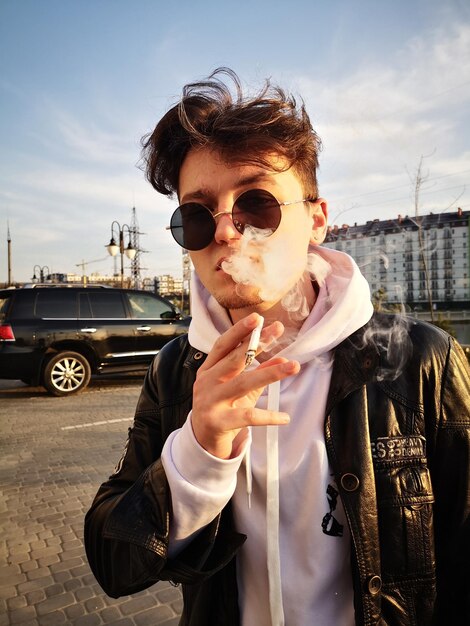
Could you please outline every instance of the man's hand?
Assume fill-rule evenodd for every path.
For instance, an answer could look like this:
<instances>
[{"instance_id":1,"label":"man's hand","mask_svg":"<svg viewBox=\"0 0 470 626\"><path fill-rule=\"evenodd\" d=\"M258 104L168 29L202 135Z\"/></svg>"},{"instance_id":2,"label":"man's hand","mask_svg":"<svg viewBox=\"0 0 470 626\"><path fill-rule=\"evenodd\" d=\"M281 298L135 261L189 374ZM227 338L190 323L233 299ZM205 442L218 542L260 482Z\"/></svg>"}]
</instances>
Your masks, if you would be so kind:
<instances>
[{"instance_id":1,"label":"man's hand","mask_svg":"<svg viewBox=\"0 0 470 626\"><path fill-rule=\"evenodd\" d=\"M211 454L222 459L231 458L235 440L241 431L248 426L275 425L287 424L290 418L286 413L257 409L255 405L263 389L271 383L296 374L301 370L298 362L276 357L268 360L253 370L245 371L245 354L251 333L261 317L254 313L236 323L216 341L205 362L199 370L193 389L192 425L194 434L200 445ZM275 322L262 330L259 353L268 344L282 335L284 328L280 322Z\"/></svg>"}]
</instances>

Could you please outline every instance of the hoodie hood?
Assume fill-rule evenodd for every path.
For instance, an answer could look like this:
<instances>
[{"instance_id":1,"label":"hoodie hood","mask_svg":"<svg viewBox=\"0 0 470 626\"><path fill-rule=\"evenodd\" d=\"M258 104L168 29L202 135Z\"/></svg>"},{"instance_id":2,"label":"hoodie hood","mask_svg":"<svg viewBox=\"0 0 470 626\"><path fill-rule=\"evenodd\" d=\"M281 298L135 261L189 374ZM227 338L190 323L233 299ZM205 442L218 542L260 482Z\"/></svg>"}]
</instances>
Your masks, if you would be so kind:
<instances>
[{"instance_id":1,"label":"hoodie hood","mask_svg":"<svg viewBox=\"0 0 470 626\"><path fill-rule=\"evenodd\" d=\"M322 247L314 247L309 254L310 258L317 256L330 266L326 276L319 285L320 289L314 307L304 322L296 337L289 341L288 345L279 345L278 355L297 360L302 364L324 355L346 338L369 321L373 311L370 296L369 286L354 260L345 253ZM217 338L230 327L232 323L226 310L218 304L201 283L197 275L193 272L191 283L191 304L192 318L189 329L189 342L195 348L205 353L210 352ZM311 274L312 281L317 278Z\"/></svg>"}]
</instances>

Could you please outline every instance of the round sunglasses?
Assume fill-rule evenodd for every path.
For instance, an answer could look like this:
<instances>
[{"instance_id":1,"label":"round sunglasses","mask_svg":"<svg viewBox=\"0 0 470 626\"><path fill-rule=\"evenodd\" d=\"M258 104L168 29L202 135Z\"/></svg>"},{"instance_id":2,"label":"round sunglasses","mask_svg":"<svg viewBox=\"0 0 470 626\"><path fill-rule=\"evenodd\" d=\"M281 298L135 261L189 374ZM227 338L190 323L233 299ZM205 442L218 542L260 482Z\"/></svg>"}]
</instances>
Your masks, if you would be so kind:
<instances>
[{"instance_id":1,"label":"round sunglasses","mask_svg":"<svg viewBox=\"0 0 470 626\"><path fill-rule=\"evenodd\" d=\"M171 218L169 229L176 242L182 247L192 251L202 250L212 242L216 231L216 217L226 214L231 215L232 222L237 231L242 234L247 226L262 230L265 237L273 234L277 229L281 221L281 206L291 205L312 200L305 199L288 202L279 202L270 192L260 189L253 189L242 193L235 201L231 212L225 211L214 213L207 207L201 203L193 202L184 203L175 210Z\"/></svg>"}]
</instances>

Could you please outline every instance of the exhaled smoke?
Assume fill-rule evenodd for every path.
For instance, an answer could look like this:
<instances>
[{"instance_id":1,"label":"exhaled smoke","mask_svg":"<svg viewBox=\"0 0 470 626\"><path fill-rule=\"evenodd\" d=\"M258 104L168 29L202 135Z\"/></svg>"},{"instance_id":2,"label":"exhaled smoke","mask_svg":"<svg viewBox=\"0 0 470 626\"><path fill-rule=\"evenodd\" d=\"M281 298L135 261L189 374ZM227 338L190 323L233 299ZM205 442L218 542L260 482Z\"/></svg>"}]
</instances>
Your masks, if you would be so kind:
<instances>
[{"instance_id":1,"label":"exhaled smoke","mask_svg":"<svg viewBox=\"0 0 470 626\"><path fill-rule=\"evenodd\" d=\"M412 354L413 346L409 335L410 327L414 322L406 313L403 295L403 290L398 284L394 288L395 293L391 304L376 302L376 308L378 312L374 317L363 334L360 343L355 346L359 349L372 348L379 354L379 365L375 374L378 381L392 381L397 379L402 373L408 361Z\"/></svg>"},{"instance_id":2,"label":"exhaled smoke","mask_svg":"<svg viewBox=\"0 0 470 626\"><path fill-rule=\"evenodd\" d=\"M237 286L238 293L243 294L242 286L249 286L257 289L260 297L263 301L272 302L280 301L282 306L290 315L293 320L304 320L310 312L308 301L303 288L304 281L315 279L321 286L331 269L329 264L321 257L313 252L305 253L305 262L301 265L291 263L289 258L278 246L271 244L270 236L273 232L268 229L264 230L246 226L243 236L239 241L239 246L226 261L222 262L222 269L231 276Z\"/></svg>"},{"instance_id":3,"label":"exhaled smoke","mask_svg":"<svg viewBox=\"0 0 470 626\"><path fill-rule=\"evenodd\" d=\"M389 266L389 260L388 256L384 253L380 253L380 255L379 255L385 269L388 270Z\"/></svg>"},{"instance_id":4,"label":"exhaled smoke","mask_svg":"<svg viewBox=\"0 0 470 626\"><path fill-rule=\"evenodd\" d=\"M376 318L375 322L368 328L364 335L364 340L365 344L372 344L378 351L380 358L380 364L376 374L377 380L381 381L397 379L401 374L412 352L412 343L409 334L409 328L411 320L404 315L396 313L392 315L382 315Z\"/></svg>"},{"instance_id":5,"label":"exhaled smoke","mask_svg":"<svg viewBox=\"0 0 470 626\"><path fill-rule=\"evenodd\" d=\"M289 312L291 319L298 321L306 319L310 312L309 302L305 296L305 290L302 288L304 281L309 281L316 280L319 286L323 284L331 269L330 264L320 256L314 252L309 252L306 256L306 265L302 277L297 281L293 285L285 295L281 298L281 304L285 310Z\"/></svg>"},{"instance_id":6,"label":"exhaled smoke","mask_svg":"<svg viewBox=\"0 0 470 626\"><path fill-rule=\"evenodd\" d=\"M381 314L376 316L363 335L361 345L356 346L361 349L372 346L380 354L380 364L376 374L377 380L381 381L398 379L412 353L412 344L409 334L411 320L406 314L403 291L402 287L396 283L393 294L388 293L383 289L375 292L375 308ZM384 250L379 249L376 254L372 253L370 257L360 265L361 270L378 258L381 262L385 270L389 270L389 259Z\"/></svg>"}]
</instances>

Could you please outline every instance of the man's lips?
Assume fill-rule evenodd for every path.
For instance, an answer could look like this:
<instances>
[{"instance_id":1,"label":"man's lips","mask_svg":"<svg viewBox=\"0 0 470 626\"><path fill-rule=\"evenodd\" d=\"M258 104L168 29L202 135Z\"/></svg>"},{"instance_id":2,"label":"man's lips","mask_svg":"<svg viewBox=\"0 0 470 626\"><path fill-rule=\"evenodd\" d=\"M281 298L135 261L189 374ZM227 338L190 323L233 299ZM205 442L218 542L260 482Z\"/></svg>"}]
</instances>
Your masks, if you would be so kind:
<instances>
[{"instance_id":1,"label":"man's lips","mask_svg":"<svg viewBox=\"0 0 470 626\"><path fill-rule=\"evenodd\" d=\"M216 267L216 271L224 271L222 267L222 264L226 261L228 261L228 257L221 257L217 262Z\"/></svg>"}]
</instances>

